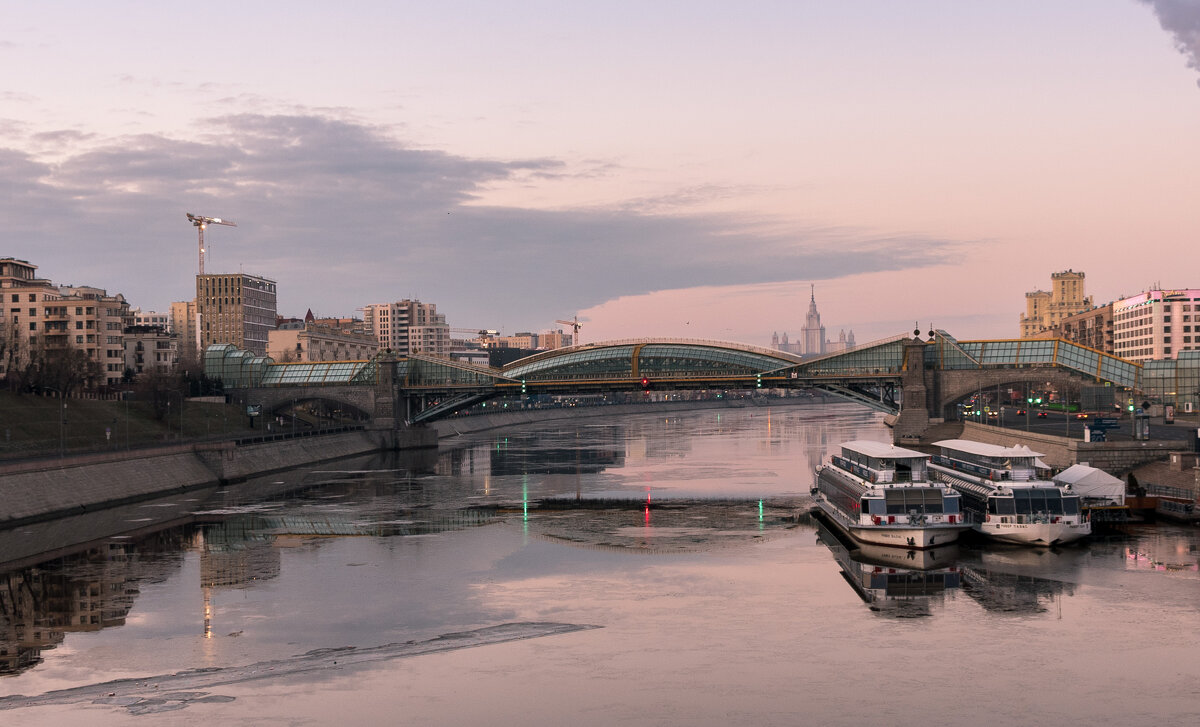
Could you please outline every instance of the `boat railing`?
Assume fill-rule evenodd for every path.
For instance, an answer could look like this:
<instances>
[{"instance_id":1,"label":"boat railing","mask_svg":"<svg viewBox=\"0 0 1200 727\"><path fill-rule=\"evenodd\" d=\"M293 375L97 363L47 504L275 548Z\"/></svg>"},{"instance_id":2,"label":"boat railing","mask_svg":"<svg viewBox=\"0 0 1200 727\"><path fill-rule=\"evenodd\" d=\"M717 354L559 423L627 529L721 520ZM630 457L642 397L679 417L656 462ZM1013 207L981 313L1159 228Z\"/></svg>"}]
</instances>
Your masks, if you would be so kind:
<instances>
[{"instance_id":1,"label":"boat railing","mask_svg":"<svg viewBox=\"0 0 1200 727\"><path fill-rule=\"evenodd\" d=\"M1008 479L1009 471L987 467L942 455L933 455L932 463L984 478L997 481Z\"/></svg>"}]
</instances>

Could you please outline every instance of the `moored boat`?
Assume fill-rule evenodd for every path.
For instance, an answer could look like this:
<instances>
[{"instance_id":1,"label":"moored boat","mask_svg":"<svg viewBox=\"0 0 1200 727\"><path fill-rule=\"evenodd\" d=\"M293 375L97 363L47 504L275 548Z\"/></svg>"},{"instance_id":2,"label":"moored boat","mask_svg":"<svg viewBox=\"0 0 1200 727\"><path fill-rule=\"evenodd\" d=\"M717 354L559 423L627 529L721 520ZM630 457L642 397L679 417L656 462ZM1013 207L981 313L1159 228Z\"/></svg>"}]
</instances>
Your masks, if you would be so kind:
<instances>
[{"instance_id":1,"label":"moored boat","mask_svg":"<svg viewBox=\"0 0 1200 727\"><path fill-rule=\"evenodd\" d=\"M930 455L874 441L853 441L841 444L841 454L831 456L829 463L817 467L817 482L813 492L818 509L839 529L857 542L909 549L922 549L952 544L969 525L963 519L959 494L947 486L929 479L928 466Z\"/></svg>"},{"instance_id":2,"label":"moored boat","mask_svg":"<svg viewBox=\"0 0 1200 727\"><path fill-rule=\"evenodd\" d=\"M1067 486L1040 479L1037 466L1041 454L1022 447L1008 447L958 439L935 442L942 454L933 456L930 466L934 479L943 482L962 495L963 508L970 518L972 528L986 537L1006 542L1039 546L1061 545L1079 540L1091 533L1091 523L1082 515L1080 497Z\"/></svg>"}]
</instances>

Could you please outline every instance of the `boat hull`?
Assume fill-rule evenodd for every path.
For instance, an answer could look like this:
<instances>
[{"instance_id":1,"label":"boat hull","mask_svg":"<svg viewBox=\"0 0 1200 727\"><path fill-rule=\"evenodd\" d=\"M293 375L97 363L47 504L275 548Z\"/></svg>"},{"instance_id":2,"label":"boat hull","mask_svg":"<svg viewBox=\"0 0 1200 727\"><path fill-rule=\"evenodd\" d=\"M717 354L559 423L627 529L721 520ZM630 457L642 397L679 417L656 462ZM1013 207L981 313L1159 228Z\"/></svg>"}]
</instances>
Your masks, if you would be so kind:
<instances>
[{"instance_id":1,"label":"boat hull","mask_svg":"<svg viewBox=\"0 0 1200 727\"><path fill-rule=\"evenodd\" d=\"M985 522L974 525L975 531L988 538L1004 542L1026 545L1048 547L1068 544L1081 539L1091 534L1091 523L1003 523Z\"/></svg>"},{"instance_id":2,"label":"boat hull","mask_svg":"<svg viewBox=\"0 0 1200 727\"><path fill-rule=\"evenodd\" d=\"M860 543L896 548L920 550L939 547L956 542L963 531L969 529L970 525L936 525L914 526L897 524L863 525L852 521L823 498L818 497L817 506L830 522L852 539Z\"/></svg>"}]
</instances>

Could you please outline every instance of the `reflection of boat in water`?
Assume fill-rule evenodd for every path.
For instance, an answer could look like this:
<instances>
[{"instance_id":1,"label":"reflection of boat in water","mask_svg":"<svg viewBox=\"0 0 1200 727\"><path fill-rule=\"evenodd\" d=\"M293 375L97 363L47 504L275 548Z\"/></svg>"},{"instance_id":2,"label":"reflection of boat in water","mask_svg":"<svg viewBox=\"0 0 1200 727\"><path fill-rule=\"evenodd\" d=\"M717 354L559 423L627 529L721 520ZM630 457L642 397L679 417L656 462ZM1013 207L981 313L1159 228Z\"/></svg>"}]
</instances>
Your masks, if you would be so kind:
<instances>
[{"instance_id":1,"label":"reflection of boat in water","mask_svg":"<svg viewBox=\"0 0 1200 727\"><path fill-rule=\"evenodd\" d=\"M817 519L817 537L831 552L841 568L842 575L864 602L873 610L904 617L929 615L929 606L935 600L941 601L946 591L960 587L960 575L954 563L957 547L951 546L936 549L903 551L895 548L878 546L857 547L857 543L841 536L839 531L827 526L824 519Z\"/></svg>"},{"instance_id":2,"label":"reflection of boat in water","mask_svg":"<svg viewBox=\"0 0 1200 727\"><path fill-rule=\"evenodd\" d=\"M854 441L841 444L841 455L832 455L829 463L817 467L817 484L813 492L818 508L841 530L858 542L909 549L921 549L949 544L957 540L961 532L969 527L961 515L959 494L943 483L930 481L928 474L929 455L875 441Z\"/></svg>"},{"instance_id":3,"label":"reflection of boat in water","mask_svg":"<svg viewBox=\"0 0 1200 727\"><path fill-rule=\"evenodd\" d=\"M1082 517L1079 496L1070 491L1070 487L1039 479L1036 466L1037 457L1041 455L1026 448L1008 447L965 440L944 440L934 443L942 449L942 454L934 456L930 465L934 479L945 483L962 495L963 508L972 518L972 528L987 537L1002 541L1027 545L1048 546L1070 543L1091 534L1091 525Z\"/></svg>"},{"instance_id":4,"label":"reflection of boat in water","mask_svg":"<svg viewBox=\"0 0 1200 727\"><path fill-rule=\"evenodd\" d=\"M1072 595L1071 585L1061 581L997 570L985 567L962 565L961 569L963 591L989 612L1006 613L1039 613L1047 610L1043 603L1065 595Z\"/></svg>"}]
</instances>

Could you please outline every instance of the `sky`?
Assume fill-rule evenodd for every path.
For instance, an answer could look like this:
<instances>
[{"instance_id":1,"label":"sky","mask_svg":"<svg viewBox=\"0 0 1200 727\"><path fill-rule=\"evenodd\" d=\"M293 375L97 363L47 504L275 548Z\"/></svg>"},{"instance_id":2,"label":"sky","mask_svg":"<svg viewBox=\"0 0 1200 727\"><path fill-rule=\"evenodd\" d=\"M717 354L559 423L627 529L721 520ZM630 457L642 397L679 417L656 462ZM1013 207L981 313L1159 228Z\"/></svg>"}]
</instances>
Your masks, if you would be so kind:
<instances>
[{"instance_id":1,"label":"sky","mask_svg":"<svg viewBox=\"0 0 1200 727\"><path fill-rule=\"evenodd\" d=\"M963 339L1016 337L1026 291L1049 288L1053 271L1082 270L1097 305L1156 286L1199 289L1200 0L892 0L712 2L308 2L0 2L0 254L30 261L55 284L91 285L124 294L133 306L160 311L193 296L199 244L186 212L235 220L237 226L208 228L206 272L247 272L277 280L280 315L352 316L364 305L413 298L435 303L453 328L538 332L578 315L583 342L647 336L701 338L767 345L774 331L798 339L813 291L830 339L852 329L860 343L930 325Z\"/></svg>"}]
</instances>

